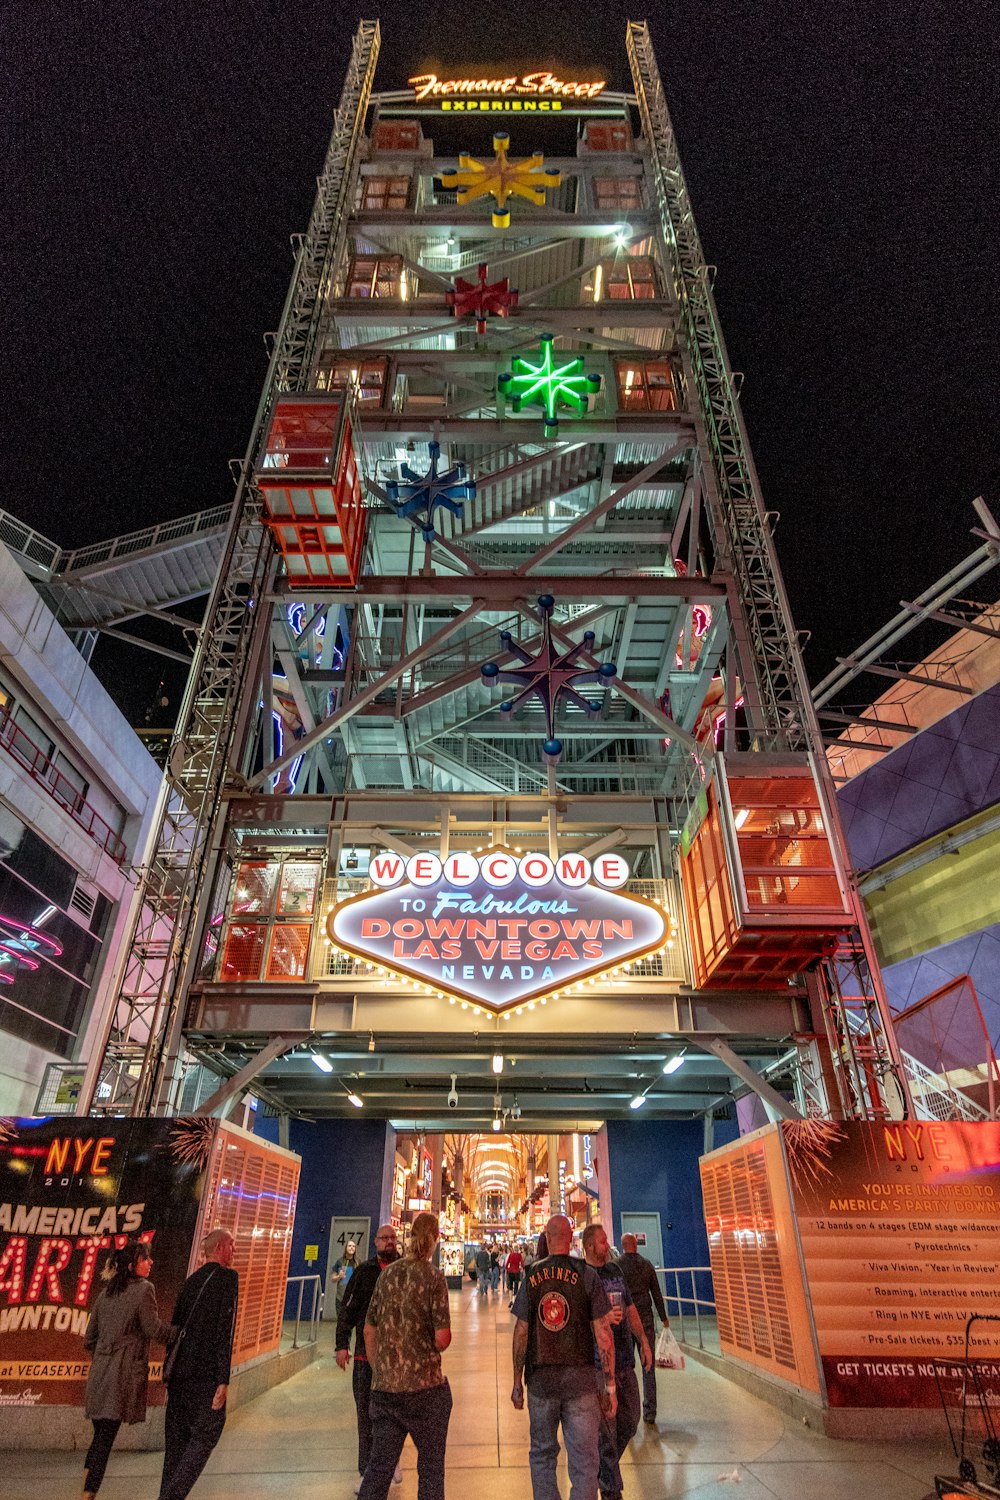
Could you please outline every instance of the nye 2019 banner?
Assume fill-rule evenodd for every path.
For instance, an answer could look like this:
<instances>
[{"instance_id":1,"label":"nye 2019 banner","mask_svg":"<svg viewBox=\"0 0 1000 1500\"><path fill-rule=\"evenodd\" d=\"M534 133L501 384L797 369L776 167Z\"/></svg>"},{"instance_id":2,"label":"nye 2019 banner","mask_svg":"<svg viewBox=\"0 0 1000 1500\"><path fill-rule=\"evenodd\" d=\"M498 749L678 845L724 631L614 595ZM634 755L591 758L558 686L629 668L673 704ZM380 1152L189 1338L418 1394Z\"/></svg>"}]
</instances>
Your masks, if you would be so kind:
<instances>
[{"instance_id":1,"label":"nye 2019 banner","mask_svg":"<svg viewBox=\"0 0 1000 1500\"><path fill-rule=\"evenodd\" d=\"M205 1175L217 1122L209 1119L141 1120L56 1118L0 1120L0 1406L81 1404L89 1362L82 1340L92 1308L104 1285L102 1275L115 1248L134 1238L149 1242L153 1255L152 1279L161 1318L168 1320L187 1271ZM148 1391L152 1405L163 1401L163 1388L154 1378ZM151 1374L158 1374L163 1350L152 1347Z\"/></svg>"},{"instance_id":2,"label":"nye 2019 banner","mask_svg":"<svg viewBox=\"0 0 1000 1500\"><path fill-rule=\"evenodd\" d=\"M783 1124L782 1131L817 1343L831 1407L938 1407L938 1376L966 1357L966 1335L969 1322L969 1357L1000 1402L1000 1132L1000 1123L912 1121L876 1123L807 1121Z\"/></svg>"}]
</instances>

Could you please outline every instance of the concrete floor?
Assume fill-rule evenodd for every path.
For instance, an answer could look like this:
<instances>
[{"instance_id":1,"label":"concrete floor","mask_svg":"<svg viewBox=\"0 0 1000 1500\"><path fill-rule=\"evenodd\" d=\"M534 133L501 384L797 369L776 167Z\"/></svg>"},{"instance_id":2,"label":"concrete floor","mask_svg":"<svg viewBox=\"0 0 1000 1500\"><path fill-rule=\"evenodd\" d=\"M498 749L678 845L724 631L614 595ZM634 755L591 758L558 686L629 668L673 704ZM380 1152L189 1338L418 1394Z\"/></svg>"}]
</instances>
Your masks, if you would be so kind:
<instances>
[{"instance_id":1,"label":"concrete floor","mask_svg":"<svg viewBox=\"0 0 1000 1500\"><path fill-rule=\"evenodd\" d=\"M659 1420L656 1428L642 1426L623 1462L626 1500L673 1500L685 1494L709 1500L918 1500L932 1490L934 1472L953 1472L954 1465L940 1447L886 1446L835 1442L817 1434L691 1360L683 1373L659 1372ZM335 1366L331 1325L322 1326L322 1355L311 1367L232 1414L221 1441L194 1492L195 1500L350 1500L356 1478L356 1434L350 1377ZM454 1341L444 1361L456 1400L448 1440L448 1500L530 1500L527 1413L515 1413L509 1402L511 1317L502 1296L481 1302L473 1289L451 1294ZM70 1500L80 1492L82 1454L6 1453L0 1456L0 1500ZM157 1453L112 1454L101 1500L156 1500L160 1463ZM404 1482L391 1493L400 1500L416 1500L415 1452L408 1443L403 1458Z\"/></svg>"}]
</instances>

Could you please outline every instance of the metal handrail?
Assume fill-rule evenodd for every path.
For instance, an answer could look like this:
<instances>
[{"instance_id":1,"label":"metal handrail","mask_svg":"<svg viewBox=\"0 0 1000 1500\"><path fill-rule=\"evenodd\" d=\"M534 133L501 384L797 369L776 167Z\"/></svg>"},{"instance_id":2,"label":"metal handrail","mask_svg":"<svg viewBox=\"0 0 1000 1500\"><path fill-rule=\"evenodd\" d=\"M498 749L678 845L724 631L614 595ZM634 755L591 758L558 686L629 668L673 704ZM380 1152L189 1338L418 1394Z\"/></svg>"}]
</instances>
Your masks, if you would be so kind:
<instances>
[{"instance_id":1,"label":"metal handrail","mask_svg":"<svg viewBox=\"0 0 1000 1500\"><path fill-rule=\"evenodd\" d=\"M664 1286L665 1300L669 1315L672 1303L676 1303L680 1329L680 1341L687 1342L686 1331L685 1304L693 1307L696 1325L698 1348L705 1349L701 1317L702 1309L710 1310L714 1314L716 1310L715 1298L699 1298L695 1278L696 1274L712 1274L710 1266L690 1266L677 1268L656 1267L658 1276L673 1277L674 1287L673 1294ZM690 1277L690 1293L682 1292L680 1278L685 1275Z\"/></svg>"},{"instance_id":2,"label":"metal handrail","mask_svg":"<svg viewBox=\"0 0 1000 1500\"><path fill-rule=\"evenodd\" d=\"M302 1306L306 1283L312 1283L312 1295L311 1306L308 1317L309 1331L307 1342L316 1342L318 1338L318 1326L322 1317L324 1297L322 1277L316 1274L288 1277L286 1283L286 1302L289 1288L296 1283L299 1287L292 1350L299 1348L299 1329L302 1318Z\"/></svg>"},{"instance_id":3,"label":"metal handrail","mask_svg":"<svg viewBox=\"0 0 1000 1500\"><path fill-rule=\"evenodd\" d=\"M123 864L126 856L126 844L101 815L97 813L77 786L58 770L54 760L32 740L15 720L8 704L0 715L0 744L12 757L117 864Z\"/></svg>"}]
</instances>

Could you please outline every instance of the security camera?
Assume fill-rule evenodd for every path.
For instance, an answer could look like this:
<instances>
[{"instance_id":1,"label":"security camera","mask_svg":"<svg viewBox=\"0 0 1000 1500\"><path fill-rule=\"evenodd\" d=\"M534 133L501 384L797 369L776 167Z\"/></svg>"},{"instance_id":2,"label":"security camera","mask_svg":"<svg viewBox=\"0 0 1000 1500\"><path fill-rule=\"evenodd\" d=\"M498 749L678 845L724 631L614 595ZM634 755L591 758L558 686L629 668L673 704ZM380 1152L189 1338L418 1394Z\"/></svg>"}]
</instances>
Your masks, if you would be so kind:
<instances>
[{"instance_id":1,"label":"security camera","mask_svg":"<svg viewBox=\"0 0 1000 1500\"><path fill-rule=\"evenodd\" d=\"M456 1085L457 1074L451 1074L451 1083L452 1085L447 1097L447 1101L449 1109L457 1109L459 1101Z\"/></svg>"}]
</instances>

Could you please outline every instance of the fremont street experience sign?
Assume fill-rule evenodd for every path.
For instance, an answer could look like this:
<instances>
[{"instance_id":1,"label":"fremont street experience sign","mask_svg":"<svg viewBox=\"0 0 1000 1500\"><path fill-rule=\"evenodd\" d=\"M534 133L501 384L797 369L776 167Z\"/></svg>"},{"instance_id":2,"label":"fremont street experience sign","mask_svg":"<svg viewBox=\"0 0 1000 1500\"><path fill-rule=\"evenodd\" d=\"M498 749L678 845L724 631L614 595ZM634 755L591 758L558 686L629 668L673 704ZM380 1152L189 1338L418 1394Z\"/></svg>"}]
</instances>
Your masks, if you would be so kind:
<instances>
[{"instance_id":1,"label":"fremont street experience sign","mask_svg":"<svg viewBox=\"0 0 1000 1500\"><path fill-rule=\"evenodd\" d=\"M501 1013L522 1002L554 994L572 984L657 950L670 938L668 915L655 904L620 890L631 874L626 860L616 853L598 854L593 861L576 854L561 855L553 862L547 855L494 847L476 855L461 851L442 861L433 852L406 857L390 851L372 858L368 875L377 889L346 900L330 912L327 929L332 942L345 951L440 992Z\"/></svg>"}]
</instances>

